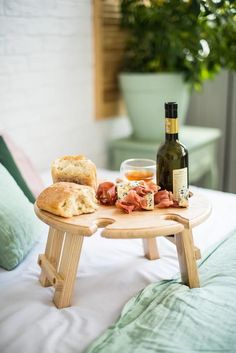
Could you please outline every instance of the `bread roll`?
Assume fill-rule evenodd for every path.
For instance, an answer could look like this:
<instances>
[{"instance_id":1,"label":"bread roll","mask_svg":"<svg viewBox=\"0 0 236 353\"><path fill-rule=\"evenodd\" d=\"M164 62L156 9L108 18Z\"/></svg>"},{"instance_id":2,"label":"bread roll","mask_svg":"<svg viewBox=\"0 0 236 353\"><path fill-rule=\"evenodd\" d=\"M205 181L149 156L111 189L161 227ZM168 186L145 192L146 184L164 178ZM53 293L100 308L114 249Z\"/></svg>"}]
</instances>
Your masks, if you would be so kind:
<instances>
[{"instance_id":1,"label":"bread roll","mask_svg":"<svg viewBox=\"0 0 236 353\"><path fill-rule=\"evenodd\" d=\"M84 156L79 155L77 156L66 156L58 159L53 162L51 167L51 171L53 182L73 182L78 184L87 185L93 187L96 191L97 185L97 175L96 168L95 164Z\"/></svg>"},{"instance_id":2,"label":"bread roll","mask_svg":"<svg viewBox=\"0 0 236 353\"><path fill-rule=\"evenodd\" d=\"M70 217L86 213L91 213L95 211L98 207L96 200L95 193L94 189L89 186L79 185L74 183L64 182L58 182L49 187L42 191L36 201L38 208L63 217Z\"/></svg>"}]
</instances>

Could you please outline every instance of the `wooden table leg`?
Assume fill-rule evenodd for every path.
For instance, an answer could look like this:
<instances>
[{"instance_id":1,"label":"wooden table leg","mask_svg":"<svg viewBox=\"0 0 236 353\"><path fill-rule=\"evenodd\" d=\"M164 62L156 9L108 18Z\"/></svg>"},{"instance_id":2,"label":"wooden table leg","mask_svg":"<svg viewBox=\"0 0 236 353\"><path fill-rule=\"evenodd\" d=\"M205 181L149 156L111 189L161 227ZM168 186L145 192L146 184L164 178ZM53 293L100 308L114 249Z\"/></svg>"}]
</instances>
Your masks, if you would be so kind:
<instances>
[{"instance_id":1,"label":"wooden table leg","mask_svg":"<svg viewBox=\"0 0 236 353\"><path fill-rule=\"evenodd\" d=\"M71 305L71 299L73 291L77 270L79 260L83 241L83 237L75 234L66 233L65 237L64 246L62 250L61 260L59 266L58 271L58 275L63 278L64 282L62 289L56 289L53 300L55 304L58 308L62 308L67 307Z\"/></svg>"},{"instance_id":2,"label":"wooden table leg","mask_svg":"<svg viewBox=\"0 0 236 353\"><path fill-rule=\"evenodd\" d=\"M152 260L159 259L160 257L158 249L157 242L156 238L143 238L143 246L145 255L147 259Z\"/></svg>"},{"instance_id":3,"label":"wooden table leg","mask_svg":"<svg viewBox=\"0 0 236 353\"><path fill-rule=\"evenodd\" d=\"M180 233L176 234L176 244L181 275L183 283L187 285L191 288L196 288L200 287L197 265L195 255L194 245L193 241L192 232L190 228L186 228Z\"/></svg>"},{"instance_id":4,"label":"wooden table leg","mask_svg":"<svg viewBox=\"0 0 236 353\"><path fill-rule=\"evenodd\" d=\"M53 266L57 271L57 268L59 264L64 237L64 232L55 229L51 227L50 226L49 230L47 242L46 246L45 255L47 259ZM40 277L39 279L43 287L51 286L52 284L48 279L46 276L45 272L42 268Z\"/></svg>"},{"instance_id":5,"label":"wooden table leg","mask_svg":"<svg viewBox=\"0 0 236 353\"><path fill-rule=\"evenodd\" d=\"M199 248L195 246L194 247L195 259L197 260L201 259L201 252ZM172 243L176 245L176 236L174 235L168 235L170 236L165 236L165 239L169 240Z\"/></svg>"}]
</instances>

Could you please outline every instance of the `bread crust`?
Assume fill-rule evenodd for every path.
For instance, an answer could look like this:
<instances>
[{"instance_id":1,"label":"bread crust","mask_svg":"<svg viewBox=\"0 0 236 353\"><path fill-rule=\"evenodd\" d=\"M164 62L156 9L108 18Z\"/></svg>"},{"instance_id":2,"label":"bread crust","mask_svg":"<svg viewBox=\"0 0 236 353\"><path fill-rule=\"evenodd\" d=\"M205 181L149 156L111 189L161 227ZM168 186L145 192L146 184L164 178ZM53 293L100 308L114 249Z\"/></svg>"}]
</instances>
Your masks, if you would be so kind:
<instances>
[{"instance_id":1,"label":"bread crust","mask_svg":"<svg viewBox=\"0 0 236 353\"><path fill-rule=\"evenodd\" d=\"M52 178L54 183L59 182L71 182L83 185L87 185L93 187L96 191L97 187L97 173L95 164L84 156L82 155L78 155L76 156L65 156L57 159L52 163L51 168L51 172Z\"/></svg>"},{"instance_id":2,"label":"bread crust","mask_svg":"<svg viewBox=\"0 0 236 353\"><path fill-rule=\"evenodd\" d=\"M97 203L94 189L92 187L68 182L59 182L54 184L43 190L37 199L36 202L37 207L41 209L49 212L56 215L64 217L70 217L86 213L91 213L95 211L98 207Z\"/></svg>"}]
</instances>

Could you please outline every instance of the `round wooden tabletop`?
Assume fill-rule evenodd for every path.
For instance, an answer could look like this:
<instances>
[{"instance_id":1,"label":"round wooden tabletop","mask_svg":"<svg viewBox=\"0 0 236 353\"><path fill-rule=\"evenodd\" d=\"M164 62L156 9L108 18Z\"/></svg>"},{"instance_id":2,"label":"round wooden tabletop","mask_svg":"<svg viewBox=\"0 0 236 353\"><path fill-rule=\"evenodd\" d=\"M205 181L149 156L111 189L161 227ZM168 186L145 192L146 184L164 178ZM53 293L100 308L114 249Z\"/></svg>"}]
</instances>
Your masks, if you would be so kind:
<instances>
[{"instance_id":1,"label":"round wooden tabletop","mask_svg":"<svg viewBox=\"0 0 236 353\"><path fill-rule=\"evenodd\" d=\"M152 238L158 236L165 236L181 232L185 226L192 228L203 222L209 215L211 211L211 206L208 200L200 194L196 194L189 199L189 208L168 208L162 209L156 208L152 211L136 211L128 215L114 206L100 206L96 212L89 214L84 214L79 216L75 216L71 218L64 218L41 210L35 205L35 213L43 222L61 231L73 233L83 236L90 236L96 232L98 228L104 228L101 233L102 237L113 238Z\"/></svg>"}]
</instances>

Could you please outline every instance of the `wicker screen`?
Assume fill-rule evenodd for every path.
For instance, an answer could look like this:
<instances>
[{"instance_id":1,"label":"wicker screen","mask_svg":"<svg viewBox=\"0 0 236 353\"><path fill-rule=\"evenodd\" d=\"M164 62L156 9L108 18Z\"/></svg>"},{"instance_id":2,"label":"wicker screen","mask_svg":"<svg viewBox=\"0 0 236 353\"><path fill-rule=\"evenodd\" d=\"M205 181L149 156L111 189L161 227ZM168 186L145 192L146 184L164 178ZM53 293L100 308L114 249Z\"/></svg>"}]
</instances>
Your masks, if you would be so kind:
<instances>
[{"instance_id":1,"label":"wicker screen","mask_svg":"<svg viewBox=\"0 0 236 353\"><path fill-rule=\"evenodd\" d=\"M119 115L121 111L121 103L118 84L118 74L120 70L122 57L124 48L124 42L125 34L121 31L120 26L119 0L94 0L94 29L95 51L95 104L96 118L100 119Z\"/></svg>"}]
</instances>

